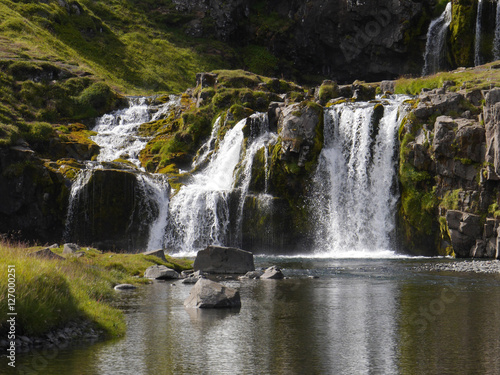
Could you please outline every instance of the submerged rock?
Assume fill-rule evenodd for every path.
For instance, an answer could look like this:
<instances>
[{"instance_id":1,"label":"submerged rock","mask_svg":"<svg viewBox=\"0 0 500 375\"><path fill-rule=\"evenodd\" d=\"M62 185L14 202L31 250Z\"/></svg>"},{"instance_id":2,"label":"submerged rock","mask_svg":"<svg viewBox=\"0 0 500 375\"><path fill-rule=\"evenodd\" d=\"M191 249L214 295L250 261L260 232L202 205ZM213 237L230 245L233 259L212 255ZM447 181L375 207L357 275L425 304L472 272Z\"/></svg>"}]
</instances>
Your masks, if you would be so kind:
<instances>
[{"instance_id":1,"label":"submerged rock","mask_svg":"<svg viewBox=\"0 0 500 375\"><path fill-rule=\"evenodd\" d=\"M247 251L235 248L215 246L208 246L206 249L199 251L194 262L194 267L195 271L199 271L212 273L231 274L244 274L255 269L253 257L253 254Z\"/></svg>"},{"instance_id":2,"label":"submerged rock","mask_svg":"<svg viewBox=\"0 0 500 375\"><path fill-rule=\"evenodd\" d=\"M272 266L268 268L267 268L263 274L260 278L263 279L283 279L284 277L283 273L282 273L281 269L276 266Z\"/></svg>"},{"instance_id":3,"label":"submerged rock","mask_svg":"<svg viewBox=\"0 0 500 375\"><path fill-rule=\"evenodd\" d=\"M137 287L131 284L119 284L114 287L115 290L130 290L137 289Z\"/></svg>"},{"instance_id":4,"label":"submerged rock","mask_svg":"<svg viewBox=\"0 0 500 375\"><path fill-rule=\"evenodd\" d=\"M147 268L144 274L145 279L146 278L160 280L179 279L180 277L179 273L178 272L163 265L154 265Z\"/></svg>"},{"instance_id":5,"label":"submerged rock","mask_svg":"<svg viewBox=\"0 0 500 375\"><path fill-rule=\"evenodd\" d=\"M239 291L233 288L228 287L216 282L202 278L193 287L188 298L184 302L184 306L187 308L222 308L241 307L241 303Z\"/></svg>"}]
</instances>

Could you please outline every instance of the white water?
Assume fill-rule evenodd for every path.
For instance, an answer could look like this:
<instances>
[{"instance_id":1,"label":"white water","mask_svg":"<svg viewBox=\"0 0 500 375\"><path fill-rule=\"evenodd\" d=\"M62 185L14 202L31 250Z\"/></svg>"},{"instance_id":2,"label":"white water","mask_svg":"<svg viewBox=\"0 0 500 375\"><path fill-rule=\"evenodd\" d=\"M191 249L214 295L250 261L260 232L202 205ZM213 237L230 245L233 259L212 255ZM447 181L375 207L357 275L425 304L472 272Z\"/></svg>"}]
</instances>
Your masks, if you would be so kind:
<instances>
[{"instance_id":1,"label":"white water","mask_svg":"<svg viewBox=\"0 0 500 375\"><path fill-rule=\"evenodd\" d=\"M313 206L316 213L317 230L316 243L317 253L329 257L369 257L373 255L388 254L391 249L390 237L395 227L395 211L398 197L395 191L396 167L395 157L397 146L396 135L398 124L398 107L402 100L392 100L384 103L384 114L379 123L378 135L373 125L374 104L365 102L345 103L331 107L325 114L324 147L320 155L318 166L314 179L313 194Z\"/></svg>"},{"instance_id":2,"label":"white water","mask_svg":"<svg viewBox=\"0 0 500 375\"><path fill-rule=\"evenodd\" d=\"M482 63L481 52L480 54L481 48L481 41L482 21L483 5L482 0L478 0L478 4L476 18L475 42L475 49L474 62L475 66L481 65Z\"/></svg>"},{"instance_id":3,"label":"white water","mask_svg":"<svg viewBox=\"0 0 500 375\"><path fill-rule=\"evenodd\" d=\"M500 60L500 0L497 0L496 11L496 18L495 31L493 48L494 60Z\"/></svg>"},{"instance_id":4,"label":"white water","mask_svg":"<svg viewBox=\"0 0 500 375\"><path fill-rule=\"evenodd\" d=\"M422 74L423 76L435 73L443 69L444 65L446 50L446 38L449 26L452 19L452 3L449 1L444 11L439 17L431 22L427 34L426 48L424 55L424 66Z\"/></svg>"},{"instance_id":5,"label":"white water","mask_svg":"<svg viewBox=\"0 0 500 375\"><path fill-rule=\"evenodd\" d=\"M148 105L147 98L141 97L139 98L129 98L129 107L104 115L96 120L96 125L93 130L99 134L91 138L101 148L96 162L87 163L85 169L82 169L72 185L71 189L64 237L67 241L71 240L72 231L77 230L74 226L74 218L76 207L80 205L84 206L86 197L82 196L83 189L90 179L95 169L103 169L102 162L109 162L119 159L125 159L134 164L139 169L136 174L137 188L137 193L143 203L139 208L141 215L145 222L150 222L150 232L147 246L148 250L161 248L163 233L168 216L169 186L164 176L147 174L140 166L139 153L146 145L150 138L136 135L141 124L156 120L169 113L173 106L178 105L178 100L173 96L169 102L156 107Z\"/></svg>"},{"instance_id":6,"label":"white water","mask_svg":"<svg viewBox=\"0 0 500 375\"><path fill-rule=\"evenodd\" d=\"M253 160L257 152L261 149L276 141L277 136L269 132L266 115L262 114L255 114L249 119L245 119L239 122L227 132L215 152L215 139L217 131L221 125L218 120L214 125L214 130L209 140L203 145L198 157L210 158L205 168L192 176L192 178L186 185L182 186L177 194L170 199L169 223L166 230L165 247L180 253L188 254L212 244L228 246L232 244L238 244L241 239L241 228L243 205L250 185ZM256 134L249 137L245 150L243 129L248 121L252 121L260 127ZM236 216L231 209L231 202L237 205ZM239 187L235 185L240 180ZM194 164L199 165L200 161Z\"/></svg>"},{"instance_id":7,"label":"white water","mask_svg":"<svg viewBox=\"0 0 500 375\"><path fill-rule=\"evenodd\" d=\"M192 168L194 168L205 162L214 150L217 138L217 134L220 128L221 119L222 118L218 117L213 125L210 137L200 148L192 164Z\"/></svg>"}]
</instances>

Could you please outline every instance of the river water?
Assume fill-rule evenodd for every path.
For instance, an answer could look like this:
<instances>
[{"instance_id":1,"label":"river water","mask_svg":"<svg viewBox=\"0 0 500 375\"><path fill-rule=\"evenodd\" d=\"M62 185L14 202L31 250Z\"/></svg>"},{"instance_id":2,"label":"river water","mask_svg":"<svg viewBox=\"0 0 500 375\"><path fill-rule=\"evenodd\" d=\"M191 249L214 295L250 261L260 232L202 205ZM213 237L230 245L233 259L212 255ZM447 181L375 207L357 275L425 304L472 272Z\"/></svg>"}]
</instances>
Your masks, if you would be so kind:
<instances>
[{"instance_id":1,"label":"river water","mask_svg":"<svg viewBox=\"0 0 500 375\"><path fill-rule=\"evenodd\" d=\"M115 304L125 312L128 328L126 337L92 344L87 343L53 351L18 355L17 364L36 371L26 373L51 375L156 374L500 374L500 275L450 272L422 271L421 267L436 263L463 262L458 260L421 258L361 259L270 258L259 256L256 261L257 268L277 264L290 279L229 281L228 285L239 287L243 306L238 310L186 310L182 304L192 287L178 282L156 282L133 291L119 293Z\"/></svg>"}]
</instances>

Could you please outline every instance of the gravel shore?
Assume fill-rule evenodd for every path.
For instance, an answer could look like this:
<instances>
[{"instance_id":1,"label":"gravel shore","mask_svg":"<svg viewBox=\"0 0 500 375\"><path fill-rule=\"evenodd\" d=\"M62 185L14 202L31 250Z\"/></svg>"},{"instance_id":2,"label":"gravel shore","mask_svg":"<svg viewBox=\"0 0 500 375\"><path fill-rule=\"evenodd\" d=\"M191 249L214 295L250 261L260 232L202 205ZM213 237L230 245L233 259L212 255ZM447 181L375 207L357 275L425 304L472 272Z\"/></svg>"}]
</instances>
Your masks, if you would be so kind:
<instances>
[{"instance_id":1,"label":"gravel shore","mask_svg":"<svg viewBox=\"0 0 500 375\"><path fill-rule=\"evenodd\" d=\"M500 274L500 260L469 260L465 261L457 261L446 263L431 263L416 267L416 270L423 271L444 271L467 272L484 273L493 274L497 273Z\"/></svg>"}]
</instances>

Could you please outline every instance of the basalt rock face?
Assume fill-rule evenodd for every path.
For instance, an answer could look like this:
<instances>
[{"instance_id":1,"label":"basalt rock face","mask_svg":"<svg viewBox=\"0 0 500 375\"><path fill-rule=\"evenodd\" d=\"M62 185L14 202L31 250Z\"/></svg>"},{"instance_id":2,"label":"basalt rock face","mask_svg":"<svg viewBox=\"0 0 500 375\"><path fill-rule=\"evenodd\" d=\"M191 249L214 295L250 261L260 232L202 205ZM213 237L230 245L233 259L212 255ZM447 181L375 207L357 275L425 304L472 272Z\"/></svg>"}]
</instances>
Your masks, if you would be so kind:
<instances>
[{"instance_id":1,"label":"basalt rock face","mask_svg":"<svg viewBox=\"0 0 500 375\"><path fill-rule=\"evenodd\" d=\"M179 15L191 19L184 27L186 34L197 37L211 35L218 39L240 47L260 46L278 58L275 74L280 73L305 79L309 75L319 75L342 81L351 82L355 79L381 80L407 73L418 73L421 69L426 30L434 2L430 0L414 1L370 0L362 2L313 0L309 1L258 1L242 0L227 2L216 0L174 0L175 10Z\"/></svg>"},{"instance_id":2,"label":"basalt rock face","mask_svg":"<svg viewBox=\"0 0 500 375\"><path fill-rule=\"evenodd\" d=\"M453 253L459 257L476 257L499 258L498 229L500 225L498 205L500 201L500 150L499 146L500 124L500 89L484 90L459 90L455 92L447 91L446 87L454 83L445 83L443 88L422 92L412 104L412 110L403 122L400 131L401 150L400 158L401 204L399 212L400 232L403 247L432 255L435 248L442 255Z\"/></svg>"}]
</instances>

